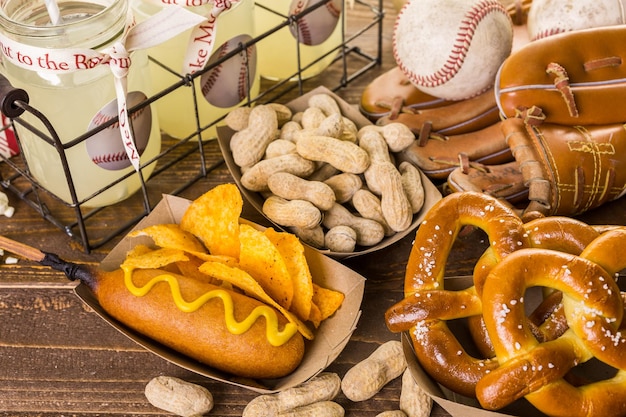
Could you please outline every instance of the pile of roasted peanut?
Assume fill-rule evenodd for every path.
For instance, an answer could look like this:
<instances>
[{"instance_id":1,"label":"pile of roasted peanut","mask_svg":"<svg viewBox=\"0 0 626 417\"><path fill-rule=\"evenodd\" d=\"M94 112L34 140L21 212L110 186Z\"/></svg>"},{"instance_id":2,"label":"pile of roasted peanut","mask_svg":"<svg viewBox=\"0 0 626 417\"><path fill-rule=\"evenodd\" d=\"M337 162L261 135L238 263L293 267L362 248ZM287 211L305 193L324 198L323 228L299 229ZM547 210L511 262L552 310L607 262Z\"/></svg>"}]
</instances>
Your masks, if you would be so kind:
<instances>
[{"instance_id":1,"label":"pile of roasted peanut","mask_svg":"<svg viewBox=\"0 0 626 417\"><path fill-rule=\"evenodd\" d=\"M415 142L415 136L408 127L397 122L383 126L368 125L360 128L342 113L337 101L330 94L320 93L309 96L306 110L295 113L287 106L276 103L238 108L230 112L224 120L227 126L235 131L229 143L234 162L241 168L241 184L248 190L261 193L264 197L263 212L273 222L288 229L311 246L337 252L354 252L356 247L369 247L379 244L384 238L406 230L411 226L414 214L420 211L424 202L424 189L419 169L407 162L396 162L394 155Z\"/></svg>"}]
</instances>

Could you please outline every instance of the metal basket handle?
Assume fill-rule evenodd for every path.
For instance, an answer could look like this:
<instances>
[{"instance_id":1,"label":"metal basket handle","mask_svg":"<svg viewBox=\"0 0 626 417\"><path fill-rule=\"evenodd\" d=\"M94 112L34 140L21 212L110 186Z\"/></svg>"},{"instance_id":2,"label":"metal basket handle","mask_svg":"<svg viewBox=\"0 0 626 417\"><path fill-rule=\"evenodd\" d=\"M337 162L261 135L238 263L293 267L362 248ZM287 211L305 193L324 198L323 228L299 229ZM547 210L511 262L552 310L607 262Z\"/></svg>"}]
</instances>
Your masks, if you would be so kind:
<instances>
[{"instance_id":1,"label":"metal basket handle","mask_svg":"<svg viewBox=\"0 0 626 417\"><path fill-rule=\"evenodd\" d=\"M15 103L22 102L28 104L29 100L28 94L25 90L13 87L7 78L0 74L0 111L7 117L14 118L19 116L26 110Z\"/></svg>"}]
</instances>

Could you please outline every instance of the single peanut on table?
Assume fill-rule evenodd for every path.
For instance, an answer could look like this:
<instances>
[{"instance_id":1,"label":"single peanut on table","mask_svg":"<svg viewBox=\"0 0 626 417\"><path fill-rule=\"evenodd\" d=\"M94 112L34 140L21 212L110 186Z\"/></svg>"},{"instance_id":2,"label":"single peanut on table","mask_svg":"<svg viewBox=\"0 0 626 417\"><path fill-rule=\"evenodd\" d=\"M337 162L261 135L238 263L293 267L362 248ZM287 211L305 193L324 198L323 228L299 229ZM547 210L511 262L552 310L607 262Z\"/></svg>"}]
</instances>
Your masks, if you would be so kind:
<instances>
[{"instance_id":1,"label":"single peanut on table","mask_svg":"<svg viewBox=\"0 0 626 417\"><path fill-rule=\"evenodd\" d=\"M341 387L344 394L347 398L353 401L363 401L373 397L388 383L399 376L406 370L407 366L401 342L397 341L388 341L380 346L368 357L351 368L345 375L342 381Z\"/></svg>"},{"instance_id":2,"label":"single peanut on table","mask_svg":"<svg viewBox=\"0 0 626 417\"><path fill-rule=\"evenodd\" d=\"M376 415L376 417L407 417L406 413L405 413L401 410L388 410L390 411L385 411Z\"/></svg>"},{"instance_id":3,"label":"single peanut on table","mask_svg":"<svg viewBox=\"0 0 626 417\"><path fill-rule=\"evenodd\" d=\"M331 401L322 401L300 407L278 414L279 417L343 417L345 414L345 410L338 403Z\"/></svg>"},{"instance_id":4,"label":"single peanut on table","mask_svg":"<svg viewBox=\"0 0 626 417\"><path fill-rule=\"evenodd\" d=\"M409 417L429 417L432 409L432 399L415 381L409 369L404 372L402 379L402 386L400 400L400 409Z\"/></svg>"},{"instance_id":5,"label":"single peanut on table","mask_svg":"<svg viewBox=\"0 0 626 417\"><path fill-rule=\"evenodd\" d=\"M201 386L187 382L178 378L167 376L158 376L149 381L145 388L145 395L149 402L156 407L174 414L184 417L192 417L201 416L207 413L212 409L214 404L212 394L205 388Z\"/></svg>"}]
</instances>

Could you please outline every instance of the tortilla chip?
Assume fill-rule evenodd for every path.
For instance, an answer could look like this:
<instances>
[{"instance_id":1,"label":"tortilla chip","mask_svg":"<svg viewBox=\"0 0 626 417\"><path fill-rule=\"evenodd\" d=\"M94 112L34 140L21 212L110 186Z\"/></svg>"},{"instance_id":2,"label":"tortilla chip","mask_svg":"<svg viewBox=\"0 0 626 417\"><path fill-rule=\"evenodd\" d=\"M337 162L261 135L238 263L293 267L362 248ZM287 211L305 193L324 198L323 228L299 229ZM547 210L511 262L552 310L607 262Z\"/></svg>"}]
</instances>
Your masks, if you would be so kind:
<instances>
[{"instance_id":1,"label":"tortilla chip","mask_svg":"<svg viewBox=\"0 0 626 417\"><path fill-rule=\"evenodd\" d=\"M333 315L340 307L345 297L343 293L322 287L316 284L313 284L314 289L313 300L314 304L319 308L321 314L320 321L322 321Z\"/></svg>"},{"instance_id":2,"label":"tortilla chip","mask_svg":"<svg viewBox=\"0 0 626 417\"><path fill-rule=\"evenodd\" d=\"M194 253L196 257L204 261L211 261L223 263L228 265L232 267L238 267L239 264L238 259L225 255L198 254Z\"/></svg>"},{"instance_id":3,"label":"tortilla chip","mask_svg":"<svg viewBox=\"0 0 626 417\"><path fill-rule=\"evenodd\" d=\"M206 253L206 248L192 233L182 230L178 224L156 224L143 229L134 231L128 234L132 237L143 236L148 236L154 241L155 245L164 248L177 249L190 252Z\"/></svg>"},{"instance_id":4,"label":"tortilla chip","mask_svg":"<svg viewBox=\"0 0 626 417\"><path fill-rule=\"evenodd\" d=\"M208 275L203 273L199 269L199 267L204 261L194 256L190 256L188 261L180 261L176 263L180 275L182 275L204 283L210 283L214 285L220 285L219 281Z\"/></svg>"},{"instance_id":5,"label":"tortilla chip","mask_svg":"<svg viewBox=\"0 0 626 417\"><path fill-rule=\"evenodd\" d=\"M239 259L240 244L239 239L239 219L243 206L243 200L237 186L233 184L223 184L215 187L193 201L184 213L179 226L184 230L191 233L201 240L212 255L224 255Z\"/></svg>"},{"instance_id":6,"label":"tortilla chip","mask_svg":"<svg viewBox=\"0 0 626 417\"><path fill-rule=\"evenodd\" d=\"M313 303L312 304L310 314L308 321L312 323L315 328L318 328L320 325L322 320L321 316L321 312L318 306Z\"/></svg>"},{"instance_id":7,"label":"tortilla chip","mask_svg":"<svg viewBox=\"0 0 626 417\"><path fill-rule=\"evenodd\" d=\"M296 314L302 320L308 320L311 313L312 300L313 296L313 287L312 278L304 252L304 247L298 238L294 234L283 232L278 232L271 228L265 229L265 234L276 247L279 251L283 258L292 280L293 286L293 299L289 310Z\"/></svg>"},{"instance_id":8,"label":"tortilla chip","mask_svg":"<svg viewBox=\"0 0 626 417\"><path fill-rule=\"evenodd\" d=\"M149 252L153 251L154 249L149 247L149 246L141 244L137 244L127 252L126 257L134 257L142 255Z\"/></svg>"},{"instance_id":9,"label":"tortilla chip","mask_svg":"<svg viewBox=\"0 0 626 417\"><path fill-rule=\"evenodd\" d=\"M120 267L123 269L125 268L138 269L159 269L171 264L189 260L185 252L177 249L162 248L143 253L130 252Z\"/></svg>"},{"instance_id":10,"label":"tortilla chip","mask_svg":"<svg viewBox=\"0 0 626 417\"><path fill-rule=\"evenodd\" d=\"M294 293L294 289L292 279L286 264L280 252L264 233L246 224L241 224L239 238L241 245L240 249L239 264L240 268L248 273L258 282L265 292L271 296L274 300L284 308L289 309L291 305Z\"/></svg>"}]
</instances>

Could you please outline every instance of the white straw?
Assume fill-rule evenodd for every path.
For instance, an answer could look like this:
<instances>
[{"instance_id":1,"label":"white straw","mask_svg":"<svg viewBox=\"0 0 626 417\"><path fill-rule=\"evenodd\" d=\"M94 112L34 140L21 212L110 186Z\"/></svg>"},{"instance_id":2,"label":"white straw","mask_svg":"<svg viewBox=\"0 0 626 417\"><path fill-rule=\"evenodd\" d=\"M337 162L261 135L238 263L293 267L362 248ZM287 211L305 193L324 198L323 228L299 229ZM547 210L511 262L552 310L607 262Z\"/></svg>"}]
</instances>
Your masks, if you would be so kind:
<instances>
[{"instance_id":1,"label":"white straw","mask_svg":"<svg viewBox=\"0 0 626 417\"><path fill-rule=\"evenodd\" d=\"M50 18L53 25L58 25L62 23L62 19L60 13L60 11L58 5L55 0L45 0L45 2L46 8Z\"/></svg>"}]
</instances>

